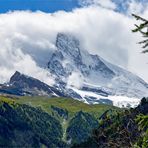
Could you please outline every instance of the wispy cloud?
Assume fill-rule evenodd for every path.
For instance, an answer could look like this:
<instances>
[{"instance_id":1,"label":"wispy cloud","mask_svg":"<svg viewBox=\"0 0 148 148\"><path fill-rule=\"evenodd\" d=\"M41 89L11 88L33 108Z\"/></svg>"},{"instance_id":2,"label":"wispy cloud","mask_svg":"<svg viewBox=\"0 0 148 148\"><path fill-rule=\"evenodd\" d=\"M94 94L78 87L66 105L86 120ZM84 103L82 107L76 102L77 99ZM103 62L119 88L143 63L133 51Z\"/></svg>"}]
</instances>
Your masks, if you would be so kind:
<instances>
[{"instance_id":1,"label":"wispy cloud","mask_svg":"<svg viewBox=\"0 0 148 148\"><path fill-rule=\"evenodd\" d=\"M115 9L116 8L116 4L113 2L111 1L113 0L79 0L79 4L82 6L96 5L98 5L105 8L111 9Z\"/></svg>"},{"instance_id":2,"label":"wispy cloud","mask_svg":"<svg viewBox=\"0 0 148 148\"><path fill-rule=\"evenodd\" d=\"M142 14L147 8L148 10L148 1L147 3L142 1L130 0L131 1L127 1L127 10L126 12L129 16L130 15L133 13L138 14Z\"/></svg>"},{"instance_id":3,"label":"wispy cloud","mask_svg":"<svg viewBox=\"0 0 148 148\"><path fill-rule=\"evenodd\" d=\"M130 33L133 26L135 20L125 15L107 8L107 9L100 6L92 6L86 7L80 9L76 9L72 12L68 12L60 11L53 14L40 12L21 11L12 12L5 14L0 15L0 81L2 83L9 80L10 76L17 70L25 74L32 76L41 80L49 84L54 82L50 76L50 74L47 69L45 69L52 53L56 49L55 45L56 37L57 32L69 32L73 34L80 40L82 48L89 51L90 53L97 54L109 61L113 63L123 67L139 75L148 81L148 71L144 70L147 68L147 56L140 54L140 46L135 43L140 40L139 35ZM148 11L144 11L143 15L148 17Z\"/></svg>"}]
</instances>

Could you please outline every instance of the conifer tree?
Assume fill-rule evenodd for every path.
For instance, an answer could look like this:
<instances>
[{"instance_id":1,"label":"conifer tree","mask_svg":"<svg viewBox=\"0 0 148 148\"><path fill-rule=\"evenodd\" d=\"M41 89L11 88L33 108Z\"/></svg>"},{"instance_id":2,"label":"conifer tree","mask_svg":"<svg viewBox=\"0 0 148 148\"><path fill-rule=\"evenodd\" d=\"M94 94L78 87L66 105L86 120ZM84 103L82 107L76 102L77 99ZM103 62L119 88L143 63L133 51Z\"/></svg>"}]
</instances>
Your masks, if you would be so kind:
<instances>
[{"instance_id":1,"label":"conifer tree","mask_svg":"<svg viewBox=\"0 0 148 148\"><path fill-rule=\"evenodd\" d=\"M141 21L142 23L139 25L135 24L136 28L131 31L134 32L140 32L143 36L144 40L140 41L139 44L143 44L143 46L141 46L145 49L141 52L143 53L147 53L148 51L147 46L148 48L148 20L137 15L133 14L132 14L136 19Z\"/></svg>"}]
</instances>

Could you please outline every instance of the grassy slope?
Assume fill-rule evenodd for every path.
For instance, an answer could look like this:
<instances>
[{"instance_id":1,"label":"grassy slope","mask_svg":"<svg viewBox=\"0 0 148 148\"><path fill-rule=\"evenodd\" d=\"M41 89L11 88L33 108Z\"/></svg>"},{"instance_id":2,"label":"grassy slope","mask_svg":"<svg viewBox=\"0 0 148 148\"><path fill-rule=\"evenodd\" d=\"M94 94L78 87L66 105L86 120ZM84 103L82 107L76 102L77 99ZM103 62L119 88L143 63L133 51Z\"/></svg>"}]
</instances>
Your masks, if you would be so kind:
<instances>
[{"instance_id":1,"label":"grassy slope","mask_svg":"<svg viewBox=\"0 0 148 148\"><path fill-rule=\"evenodd\" d=\"M99 104L93 105L86 104L80 101L68 98L55 98L39 97L22 97L19 99L13 99L18 103L23 104L27 104L36 107L40 107L44 110L49 113L51 113L51 108L50 110L51 105L64 109L66 109L72 117L76 112L82 111L87 112L94 115L97 118L105 111L109 109L118 109L115 107L107 105L103 105Z\"/></svg>"}]
</instances>

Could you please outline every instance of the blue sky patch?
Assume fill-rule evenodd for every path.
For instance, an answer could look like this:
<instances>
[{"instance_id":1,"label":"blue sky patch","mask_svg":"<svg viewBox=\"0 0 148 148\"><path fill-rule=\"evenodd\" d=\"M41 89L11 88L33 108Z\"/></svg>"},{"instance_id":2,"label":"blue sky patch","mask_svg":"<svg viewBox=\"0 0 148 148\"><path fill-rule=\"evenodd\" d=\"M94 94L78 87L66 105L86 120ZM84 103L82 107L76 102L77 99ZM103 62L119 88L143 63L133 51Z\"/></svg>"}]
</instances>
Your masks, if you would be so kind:
<instances>
[{"instance_id":1,"label":"blue sky patch","mask_svg":"<svg viewBox=\"0 0 148 148\"><path fill-rule=\"evenodd\" d=\"M0 13L4 13L9 11L20 10L28 10L35 11L39 10L45 12L54 12L58 10L61 10L70 11L75 8L78 7L79 7L78 2L78 0L0 0Z\"/></svg>"}]
</instances>

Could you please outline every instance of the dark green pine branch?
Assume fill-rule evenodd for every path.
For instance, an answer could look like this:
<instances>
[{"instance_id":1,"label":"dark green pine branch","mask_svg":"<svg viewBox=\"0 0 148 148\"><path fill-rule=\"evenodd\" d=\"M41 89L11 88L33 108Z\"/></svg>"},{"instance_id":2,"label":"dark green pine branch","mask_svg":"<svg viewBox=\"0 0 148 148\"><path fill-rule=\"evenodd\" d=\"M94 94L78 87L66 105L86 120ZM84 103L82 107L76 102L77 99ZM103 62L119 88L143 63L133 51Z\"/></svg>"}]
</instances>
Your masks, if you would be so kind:
<instances>
[{"instance_id":1,"label":"dark green pine branch","mask_svg":"<svg viewBox=\"0 0 148 148\"><path fill-rule=\"evenodd\" d=\"M134 32L139 32L144 36L142 37L147 38L147 39L144 40L139 42L139 44L143 44L142 48L144 48L148 47L148 24L148 20L145 19L141 17L134 14L131 14L137 19L135 20L139 20L143 22L139 25L135 24L135 26L136 28L131 31ZM148 52L148 49L147 49L143 51L141 52L144 53ZM147 29L146 31L142 31L145 29Z\"/></svg>"}]
</instances>

